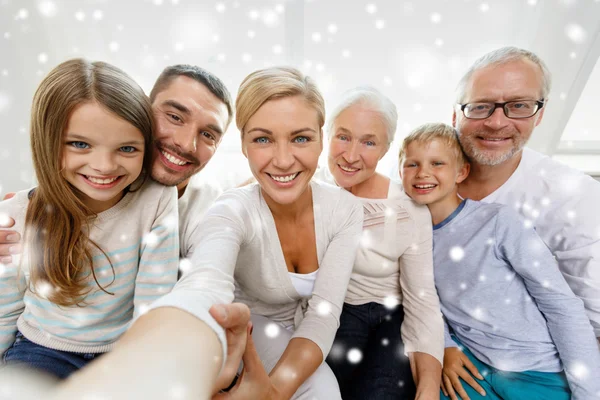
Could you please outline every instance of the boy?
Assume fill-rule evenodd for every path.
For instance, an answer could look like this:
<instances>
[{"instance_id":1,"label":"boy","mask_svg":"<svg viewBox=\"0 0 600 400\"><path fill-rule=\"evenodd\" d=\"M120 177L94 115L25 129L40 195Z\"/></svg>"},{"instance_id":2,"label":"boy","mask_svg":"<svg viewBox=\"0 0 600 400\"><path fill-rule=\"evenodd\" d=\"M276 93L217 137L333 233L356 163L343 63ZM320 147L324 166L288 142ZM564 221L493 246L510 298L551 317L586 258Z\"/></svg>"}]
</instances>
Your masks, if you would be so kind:
<instances>
[{"instance_id":1,"label":"boy","mask_svg":"<svg viewBox=\"0 0 600 400\"><path fill-rule=\"evenodd\" d=\"M406 193L418 203L427 205L432 215L434 247L434 276L446 324L446 346L442 381L443 399L456 398L455 391L464 399L542 399L547 400L562 399L590 400L600 398L600 352L581 300L572 293L559 270L552 255L527 221L523 220L507 206L463 200L458 196L458 184L468 176L469 169L453 127L438 123L419 126L404 140L400 153L400 171ZM463 367L465 365L479 380L478 384ZM459 376L471 385L463 388Z\"/></svg>"}]
</instances>

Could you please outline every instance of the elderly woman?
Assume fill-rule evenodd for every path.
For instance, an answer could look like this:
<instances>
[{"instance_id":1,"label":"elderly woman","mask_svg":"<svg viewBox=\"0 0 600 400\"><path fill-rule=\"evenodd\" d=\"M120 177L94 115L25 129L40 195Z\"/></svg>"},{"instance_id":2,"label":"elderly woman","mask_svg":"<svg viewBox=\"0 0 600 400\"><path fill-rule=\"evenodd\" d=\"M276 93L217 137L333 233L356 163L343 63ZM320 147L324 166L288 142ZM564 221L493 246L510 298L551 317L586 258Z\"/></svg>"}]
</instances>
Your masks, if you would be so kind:
<instances>
[{"instance_id":1,"label":"elderly woman","mask_svg":"<svg viewBox=\"0 0 600 400\"><path fill-rule=\"evenodd\" d=\"M236 388L227 398L252 399L341 399L336 377L324 361L333 343L362 228L362 205L354 196L334 186L312 181L323 145L324 101L315 84L297 70L289 68L271 68L253 72L241 83L236 102L236 123L241 133L242 149L257 183L225 192L207 212L203 220L199 243L191 259L192 268L181 279L172 291L153 305L147 315L141 318L124 337L125 344L106 357L93 372L87 372L87 382L92 381L92 375L118 366L136 358L145 362L161 362L160 356L155 360L147 354L135 354L138 339L146 343L146 352L159 352L171 362L177 361L168 352L180 348L179 337L174 337L167 343L159 337L164 325L177 328L181 336L203 360L193 365L186 359L176 383L182 398L206 398L215 377L215 359L220 366L220 357L212 358L209 346L215 346L214 335L207 326L222 334L207 313L211 305L235 300L249 305L253 327L252 339L261 363L251 362L253 375L263 375L259 383ZM149 376L148 382L164 378ZM191 375L187 368L192 365L195 369ZM198 325L194 319L207 322ZM222 348L226 341L220 336Z\"/></svg>"},{"instance_id":2,"label":"elderly woman","mask_svg":"<svg viewBox=\"0 0 600 400\"><path fill-rule=\"evenodd\" d=\"M363 234L346 296L334 345L327 361L338 379L343 398L347 400L415 398L430 399L438 398L443 354L443 324L433 278L431 218L427 208L414 203L403 191L399 184L376 172L377 163L387 152L395 134L397 115L394 103L373 88L357 88L347 93L339 106L334 110L328 130L330 145L328 160L329 171L319 171L320 178L334 182L359 198L363 204L364 214Z\"/></svg>"}]
</instances>

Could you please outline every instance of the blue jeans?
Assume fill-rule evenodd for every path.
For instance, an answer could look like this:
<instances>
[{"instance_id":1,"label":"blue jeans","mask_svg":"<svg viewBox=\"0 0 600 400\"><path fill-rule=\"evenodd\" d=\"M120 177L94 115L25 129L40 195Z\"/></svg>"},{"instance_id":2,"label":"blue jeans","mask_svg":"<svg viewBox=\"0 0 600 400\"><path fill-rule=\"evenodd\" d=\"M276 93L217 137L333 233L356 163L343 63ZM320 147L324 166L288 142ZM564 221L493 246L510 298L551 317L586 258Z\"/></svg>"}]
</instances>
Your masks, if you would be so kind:
<instances>
[{"instance_id":1,"label":"blue jeans","mask_svg":"<svg viewBox=\"0 0 600 400\"><path fill-rule=\"evenodd\" d=\"M482 396L469 385L461 379L460 381L465 391L471 400L571 400L571 392L564 372L552 373L532 371L516 372L501 371L477 359L469 349L454 336L453 340L463 348L463 352L483 376L484 380L474 379L486 391L486 396ZM449 397L440 392L440 399L449 400Z\"/></svg>"},{"instance_id":2,"label":"blue jeans","mask_svg":"<svg viewBox=\"0 0 600 400\"><path fill-rule=\"evenodd\" d=\"M83 367L104 353L77 353L61 351L52 349L33 343L23 336L21 332L17 332L15 341L11 347L4 353L3 360L6 365L11 365L29 368L43 371L52 375L60 379L66 379L69 375Z\"/></svg>"},{"instance_id":3,"label":"blue jeans","mask_svg":"<svg viewBox=\"0 0 600 400\"><path fill-rule=\"evenodd\" d=\"M357 306L345 303L340 317L340 326L337 332L333 347L327 358L327 362L338 379L343 400L383 400L414 399L416 390L412 377L409 360L404 354L404 346L399 332L404 318L403 306L397 306L393 311L380 304L373 302ZM357 348L362 354L362 359L358 362L349 362L348 351ZM350 355L357 354L353 351Z\"/></svg>"}]
</instances>

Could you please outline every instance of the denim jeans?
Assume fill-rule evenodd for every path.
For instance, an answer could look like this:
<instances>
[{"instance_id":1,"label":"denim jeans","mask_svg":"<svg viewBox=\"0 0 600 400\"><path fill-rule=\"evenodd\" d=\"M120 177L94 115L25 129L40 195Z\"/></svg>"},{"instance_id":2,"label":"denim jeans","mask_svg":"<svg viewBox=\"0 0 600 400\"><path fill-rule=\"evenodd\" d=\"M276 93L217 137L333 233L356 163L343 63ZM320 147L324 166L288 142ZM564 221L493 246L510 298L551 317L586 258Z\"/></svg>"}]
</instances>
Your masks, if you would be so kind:
<instances>
[{"instance_id":1,"label":"denim jeans","mask_svg":"<svg viewBox=\"0 0 600 400\"><path fill-rule=\"evenodd\" d=\"M409 359L404 354L404 346L401 338L400 331L404 316L403 309L401 305L391 310L380 304L374 302L361 305L344 304L340 319L340 326L337 332L333 347L328 356L327 361L336 376L344 400L381 400L414 399L416 390L411 372ZM356 363L358 353L352 349L358 349L363 357Z\"/></svg>"},{"instance_id":2,"label":"denim jeans","mask_svg":"<svg viewBox=\"0 0 600 400\"><path fill-rule=\"evenodd\" d=\"M69 375L83 367L104 353L77 353L61 351L52 349L33 343L26 338L19 332L17 332L15 341L11 347L4 353L3 360L6 365L10 365L29 368L43 371L52 375L60 379L66 379Z\"/></svg>"}]
</instances>

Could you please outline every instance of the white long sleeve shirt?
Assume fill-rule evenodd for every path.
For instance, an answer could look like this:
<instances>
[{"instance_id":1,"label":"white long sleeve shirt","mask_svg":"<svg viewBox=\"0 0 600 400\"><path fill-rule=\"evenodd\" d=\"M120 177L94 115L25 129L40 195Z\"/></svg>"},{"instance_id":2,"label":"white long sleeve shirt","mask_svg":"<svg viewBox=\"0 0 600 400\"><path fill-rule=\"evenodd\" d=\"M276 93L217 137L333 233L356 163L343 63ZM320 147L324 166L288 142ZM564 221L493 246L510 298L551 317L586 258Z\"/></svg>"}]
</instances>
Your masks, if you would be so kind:
<instances>
[{"instance_id":1,"label":"white long sleeve shirt","mask_svg":"<svg viewBox=\"0 0 600 400\"><path fill-rule=\"evenodd\" d=\"M569 167L529 148L525 148L519 165L510 178L499 188L481 201L488 203L498 203L510 206L533 224L537 232L558 262L559 268L573 292L582 300L596 336L600 338L600 211L600 183L584 173Z\"/></svg>"}]
</instances>

